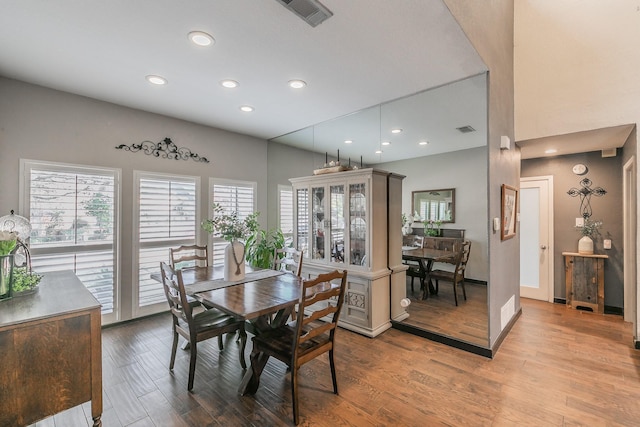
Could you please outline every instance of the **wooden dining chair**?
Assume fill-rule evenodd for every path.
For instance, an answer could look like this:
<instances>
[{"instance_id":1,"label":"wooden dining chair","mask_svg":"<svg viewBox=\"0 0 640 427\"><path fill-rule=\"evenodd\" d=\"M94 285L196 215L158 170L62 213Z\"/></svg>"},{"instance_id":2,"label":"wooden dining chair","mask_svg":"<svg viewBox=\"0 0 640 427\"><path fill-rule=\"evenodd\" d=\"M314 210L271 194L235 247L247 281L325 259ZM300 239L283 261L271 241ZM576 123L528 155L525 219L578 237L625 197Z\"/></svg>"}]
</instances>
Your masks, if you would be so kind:
<instances>
[{"instance_id":1,"label":"wooden dining chair","mask_svg":"<svg viewBox=\"0 0 640 427\"><path fill-rule=\"evenodd\" d=\"M260 363L253 363L263 354L276 358L286 364L290 368L293 415L294 424L298 425L299 421L298 386L298 372L301 366L322 354L328 352L334 392L338 394L334 355L335 334L344 296L347 280L347 271L337 271L321 274L314 279L302 282L298 311L297 320L255 336L252 340L253 346L251 357L252 368L255 376L260 377ZM333 282L340 280L339 284Z\"/></svg>"},{"instance_id":2,"label":"wooden dining chair","mask_svg":"<svg viewBox=\"0 0 640 427\"><path fill-rule=\"evenodd\" d=\"M464 274L469 257L471 244L471 241L463 241L462 244L458 245L458 250L453 256L438 258L433 261L454 265L452 270L446 270L438 269L431 271L429 275L430 279L435 280L436 292L437 293L439 289L439 280L446 281L453 283L453 289L455 305L458 306L457 286L459 283L462 289L464 300L467 300L464 282Z\"/></svg>"},{"instance_id":3,"label":"wooden dining chair","mask_svg":"<svg viewBox=\"0 0 640 427\"><path fill-rule=\"evenodd\" d=\"M303 256L303 252L291 247L283 247L281 248L276 248L274 251L272 266L273 270L287 271L301 278Z\"/></svg>"},{"instance_id":4,"label":"wooden dining chair","mask_svg":"<svg viewBox=\"0 0 640 427\"><path fill-rule=\"evenodd\" d=\"M205 267L209 265L208 256L208 246L190 245L183 245L176 248L170 248L170 253L171 267L174 269L178 269L184 267L189 267L198 266Z\"/></svg>"},{"instance_id":5,"label":"wooden dining chair","mask_svg":"<svg viewBox=\"0 0 640 427\"><path fill-rule=\"evenodd\" d=\"M191 391L193 387L197 354L197 343L210 338L219 337L219 345L221 336L226 333L238 331L240 336L240 344L239 355L241 368L246 369L246 365L244 357L244 352L246 345L247 336L244 326L244 321L240 320L217 309L212 308L195 313L188 301L182 277L182 271L173 269L165 263L161 262L161 274L164 291L172 314L173 324L172 328L173 334L173 342L169 369L173 370L176 354L179 334L190 344L190 359L188 385L187 390Z\"/></svg>"}]
</instances>

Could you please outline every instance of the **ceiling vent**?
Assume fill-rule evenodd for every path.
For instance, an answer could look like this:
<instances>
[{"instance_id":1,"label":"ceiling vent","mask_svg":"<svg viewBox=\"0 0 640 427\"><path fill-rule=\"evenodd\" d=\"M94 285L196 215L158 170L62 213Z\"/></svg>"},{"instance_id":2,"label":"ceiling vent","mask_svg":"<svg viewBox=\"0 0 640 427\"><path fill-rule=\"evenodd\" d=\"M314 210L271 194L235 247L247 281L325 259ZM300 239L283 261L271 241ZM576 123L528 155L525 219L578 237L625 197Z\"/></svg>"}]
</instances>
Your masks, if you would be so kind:
<instances>
[{"instance_id":1,"label":"ceiling vent","mask_svg":"<svg viewBox=\"0 0 640 427\"><path fill-rule=\"evenodd\" d=\"M471 126L468 125L466 126L456 128L459 132L464 133L468 133L473 132L476 130Z\"/></svg>"},{"instance_id":2,"label":"ceiling vent","mask_svg":"<svg viewBox=\"0 0 640 427\"><path fill-rule=\"evenodd\" d=\"M301 18L306 22L313 27L315 27L333 15L334 14L317 0L276 0Z\"/></svg>"}]
</instances>

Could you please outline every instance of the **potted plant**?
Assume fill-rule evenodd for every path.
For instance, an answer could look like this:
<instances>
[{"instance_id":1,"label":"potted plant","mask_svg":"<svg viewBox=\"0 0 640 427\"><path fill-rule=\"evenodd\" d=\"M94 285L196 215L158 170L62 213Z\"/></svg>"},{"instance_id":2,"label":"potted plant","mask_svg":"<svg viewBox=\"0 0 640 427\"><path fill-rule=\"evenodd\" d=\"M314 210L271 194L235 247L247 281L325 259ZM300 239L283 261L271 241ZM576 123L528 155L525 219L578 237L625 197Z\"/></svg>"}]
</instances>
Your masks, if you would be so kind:
<instances>
[{"instance_id":1,"label":"potted plant","mask_svg":"<svg viewBox=\"0 0 640 427\"><path fill-rule=\"evenodd\" d=\"M442 223L443 222L439 220L433 221L435 220L427 220L425 221L424 222L424 227L425 235L433 237L438 237L440 234L440 228Z\"/></svg>"},{"instance_id":2,"label":"potted plant","mask_svg":"<svg viewBox=\"0 0 640 427\"><path fill-rule=\"evenodd\" d=\"M255 212L248 216L243 220L240 219L237 212L225 213L224 209L221 205L216 203L213 206L214 218L203 221L201 225L203 229L217 237L221 237L230 243L225 250L224 280L229 281L235 281L242 280L245 275L245 245L239 240L245 240L258 229L257 217L259 213Z\"/></svg>"},{"instance_id":3,"label":"potted plant","mask_svg":"<svg viewBox=\"0 0 640 427\"><path fill-rule=\"evenodd\" d=\"M593 246L594 248L593 241L594 236L598 234L598 230L602 225L602 221L593 221L588 218L590 217L585 217L582 226L575 226L581 232L582 236L578 243L578 253L583 254L594 254Z\"/></svg>"},{"instance_id":4,"label":"potted plant","mask_svg":"<svg viewBox=\"0 0 640 427\"><path fill-rule=\"evenodd\" d=\"M26 267L18 267L14 268L12 290L14 296L26 295L35 292L43 276L29 270L29 268L25 266Z\"/></svg>"},{"instance_id":5,"label":"potted plant","mask_svg":"<svg viewBox=\"0 0 640 427\"><path fill-rule=\"evenodd\" d=\"M262 230L255 230L246 240L247 251L246 256L247 261L252 267L263 268L272 268L274 252L276 248L281 248L285 246L285 239L281 229L273 229L268 231Z\"/></svg>"}]
</instances>

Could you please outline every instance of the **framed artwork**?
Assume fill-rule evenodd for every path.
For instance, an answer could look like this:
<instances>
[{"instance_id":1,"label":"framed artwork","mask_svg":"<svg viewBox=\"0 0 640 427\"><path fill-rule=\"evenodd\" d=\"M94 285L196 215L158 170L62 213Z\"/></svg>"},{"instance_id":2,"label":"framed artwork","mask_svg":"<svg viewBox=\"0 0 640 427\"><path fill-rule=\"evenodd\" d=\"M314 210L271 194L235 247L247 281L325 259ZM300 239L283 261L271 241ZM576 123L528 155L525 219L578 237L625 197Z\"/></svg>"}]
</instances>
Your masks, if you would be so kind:
<instances>
[{"instance_id":1,"label":"framed artwork","mask_svg":"<svg viewBox=\"0 0 640 427\"><path fill-rule=\"evenodd\" d=\"M516 232L517 200L518 190L515 188L502 183L501 196L501 240L506 240L515 236Z\"/></svg>"}]
</instances>

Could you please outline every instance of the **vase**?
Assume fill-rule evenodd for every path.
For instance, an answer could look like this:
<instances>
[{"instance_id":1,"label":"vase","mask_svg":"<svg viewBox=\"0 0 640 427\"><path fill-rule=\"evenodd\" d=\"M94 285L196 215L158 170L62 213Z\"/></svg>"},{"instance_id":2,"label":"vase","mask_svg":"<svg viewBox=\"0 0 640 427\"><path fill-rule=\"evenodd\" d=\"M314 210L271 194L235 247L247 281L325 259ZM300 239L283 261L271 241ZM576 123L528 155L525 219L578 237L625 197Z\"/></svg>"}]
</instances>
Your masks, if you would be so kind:
<instances>
[{"instance_id":1,"label":"vase","mask_svg":"<svg viewBox=\"0 0 640 427\"><path fill-rule=\"evenodd\" d=\"M234 239L225 249L224 268L224 281L238 281L244 279L245 275L245 248L244 244Z\"/></svg>"},{"instance_id":2,"label":"vase","mask_svg":"<svg viewBox=\"0 0 640 427\"><path fill-rule=\"evenodd\" d=\"M402 232L403 236L405 236L411 234L413 231L412 227L407 224L408 225L403 226L402 228Z\"/></svg>"},{"instance_id":3,"label":"vase","mask_svg":"<svg viewBox=\"0 0 640 427\"><path fill-rule=\"evenodd\" d=\"M590 255L594 253L593 246L593 241L590 237L585 235L579 240L578 245L578 252L579 254Z\"/></svg>"},{"instance_id":4,"label":"vase","mask_svg":"<svg viewBox=\"0 0 640 427\"><path fill-rule=\"evenodd\" d=\"M11 298L13 277L14 257L13 253L8 255L0 255L0 300L5 299Z\"/></svg>"}]
</instances>

